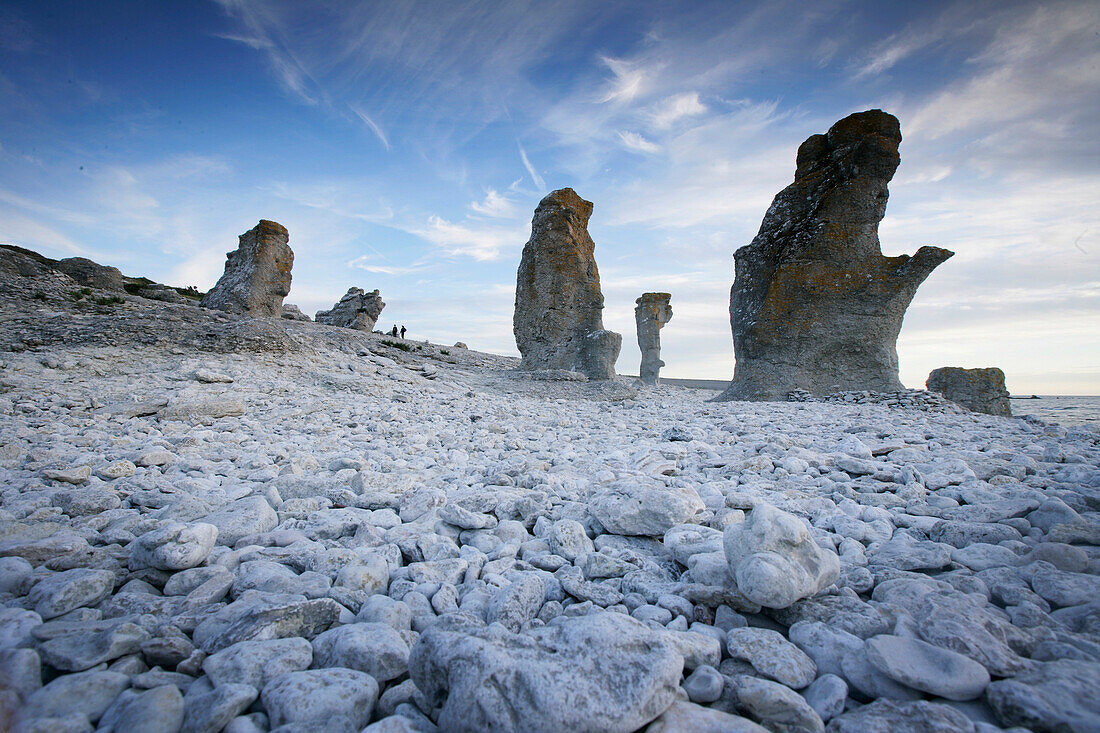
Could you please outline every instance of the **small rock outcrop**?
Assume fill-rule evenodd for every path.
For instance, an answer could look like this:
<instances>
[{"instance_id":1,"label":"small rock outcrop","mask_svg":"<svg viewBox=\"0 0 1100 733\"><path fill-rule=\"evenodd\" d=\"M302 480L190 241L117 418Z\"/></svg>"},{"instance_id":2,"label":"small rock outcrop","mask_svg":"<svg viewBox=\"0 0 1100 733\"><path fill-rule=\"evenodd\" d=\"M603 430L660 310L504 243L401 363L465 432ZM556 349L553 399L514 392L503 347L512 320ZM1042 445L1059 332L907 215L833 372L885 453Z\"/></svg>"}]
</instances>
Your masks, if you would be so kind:
<instances>
[{"instance_id":1,"label":"small rock outcrop","mask_svg":"<svg viewBox=\"0 0 1100 733\"><path fill-rule=\"evenodd\" d=\"M635 316L636 320L638 345L641 352L640 378L645 384L656 385L658 381L660 368L666 364L660 358L660 330L671 318L673 314L670 304L670 293L645 293L636 300Z\"/></svg>"},{"instance_id":2,"label":"small rock outcrop","mask_svg":"<svg viewBox=\"0 0 1100 733\"><path fill-rule=\"evenodd\" d=\"M291 272L294 256L288 244L289 235L285 227L273 221L261 220L257 226L240 236L238 250L228 253L224 273L217 283L203 298L201 304L205 307L242 315L277 318L282 315L282 301L289 293L291 285Z\"/></svg>"},{"instance_id":3,"label":"small rock outcrop","mask_svg":"<svg viewBox=\"0 0 1100 733\"><path fill-rule=\"evenodd\" d=\"M89 259L81 257L74 257L60 260L55 265L56 269L66 274L83 286L112 291L122 291L124 287L124 278L122 272L117 268L111 266L101 265Z\"/></svg>"},{"instance_id":4,"label":"small rock outcrop","mask_svg":"<svg viewBox=\"0 0 1100 733\"><path fill-rule=\"evenodd\" d=\"M311 320L308 315L304 314L296 304L283 304L281 316L284 319L297 321L310 322Z\"/></svg>"},{"instance_id":5,"label":"small rock outcrop","mask_svg":"<svg viewBox=\"0 0 1100 733\"><path fill-rule=\"evenodd\" d=\"M969 369L958 367L943 367L932 371L926 382L927 389L942 395L947 399L974 412L998 416L1011 416L1009 393L1005 385L1005 375L1001 369L994 367Z\"/></svg>"},{"instance_id":6,"label":"small rock outcrop","mask_svg":"<svg viewBox=\"0 0 1100 733\"><path fill-rule=\"evenodd\" d=\"M380 296L379 289L368 293L357 287L351 287L343 297L329 310L318 311L314 319L317 323L370 332L374 329L377 320L385 305Z\"/></svg>"},{"instance_id":7,"label":"small rock outcrop","mask_svg":"<svg viewBox=\"0 0 1100 733\"><path fill-rule=\"evenodd\" d=\"M522 359L520 370L560 369L583 372L592 380L612 379L621 344L621 335L604 329L602 319L604 301L594 254L594 243L587 230L587 224L593 210L593 203L581 199L570 187L551 192L539 204L534 213L531 237L525 245L518 271L513 330Z\"/></svg>"},{"instance_id":8,"label":"small rock outcrop","mask_svg":"<svg viewBox=\"0 0 1100 733\"><path fill-rule=\"evenodd\" d=\"M733 382L717 400L783 400L792 390L805 390L816 396L855 389L889 392L901 390L896 344L905 312L921 282L953 253L937 247L921 247L914 256L882 256L877 230L886 210L889 183L899 164L900 125L896 118L878 109L852 115L834 124L827 134L812 135L799 148L794 182L775 197L753 242L736 252L735 280L731 290L730 313L736 363Z\"/></svg>"}]
</instances>

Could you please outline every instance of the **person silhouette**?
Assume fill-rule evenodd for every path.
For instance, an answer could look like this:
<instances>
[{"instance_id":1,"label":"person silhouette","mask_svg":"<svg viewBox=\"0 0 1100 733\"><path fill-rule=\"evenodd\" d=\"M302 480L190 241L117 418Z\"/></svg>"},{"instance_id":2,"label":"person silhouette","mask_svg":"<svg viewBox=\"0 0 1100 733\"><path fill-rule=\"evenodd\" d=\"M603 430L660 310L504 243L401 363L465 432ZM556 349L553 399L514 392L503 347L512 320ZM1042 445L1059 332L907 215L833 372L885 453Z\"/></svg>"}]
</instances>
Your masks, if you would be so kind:
<instances>
[{"instance_id":1,"label":"person silhouette","mask_svg":"<svg viewBox=\"0 0 1100 733\"><path fill-rule=\"evenodd\" d=\"M398 335L398 328L396 324L394 324L390 332L390 336L397 337Z\"/></svg>"},{"instance_id":2,"label":"person silhouette","mask_svg":"<svg viewBox=\"0 0 1100 733\"><path fill-rule=\"evenodd\" d=\"M405 326L403 324L400 329L400 336L403 340L405 338L406 330Z\"/></svg>"}]
</instances>

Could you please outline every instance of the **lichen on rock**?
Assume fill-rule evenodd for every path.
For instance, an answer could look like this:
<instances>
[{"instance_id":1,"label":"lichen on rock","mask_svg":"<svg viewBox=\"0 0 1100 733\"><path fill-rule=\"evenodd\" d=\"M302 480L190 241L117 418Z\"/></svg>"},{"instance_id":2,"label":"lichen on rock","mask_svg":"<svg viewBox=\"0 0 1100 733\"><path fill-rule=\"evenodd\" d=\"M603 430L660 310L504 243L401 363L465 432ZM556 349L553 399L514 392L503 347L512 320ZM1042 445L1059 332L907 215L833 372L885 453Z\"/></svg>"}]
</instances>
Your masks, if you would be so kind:
<instances>
[{"instance_id":1,"label":"lichen on rock","mask_svg":"<svg viewBox=\"0 0 1100 733\"><path fill-rule=\"evenodd\" d=\"M834 124L827 134L810 136L799 148L794 182L775 197L754 240L736 252L735 280L731 290L730 313L736 362L733 381L718 400L782 400L793 390L804 390L816 396L854 389L890 392L901 390L896 343L905 312L921 282L953 253L937 247L922 246L914 256L885 257L881 252L877 228L885 213L889 183L899 164L900 125L897 119L879 109L853 114Z\"/></svg>"},{"instance_id":2,"label":"lichen on rock","mask_svg":"<svg viewBox=\"0 0 1100 733\"><path fill-rule=\"evenodd\" d=\"M533 217L531 237L524 247L518 272L513 328L518 348L522 356L520 370L561 369L585 373L590 380L614 378L614 367L621 345L621 335L604 329L602 319L604 301L594 254L595 245L586 228L594 205L581 198L570 187L551 192L539 204Z\"/></svg>"},{"instance_id":3,"label":"lichen on rock","mask_svg":"<svg viewBox=\"0 0 1100 733\"><path fill-rule=\"evenodd\" d=\"M276 318L281 316L283 300L289 293L294 255L288 244L289 235L285 227L273 221L261 220L257 226L240 236L238 249L228 253L224 273L215 286L202 299L202 306L241 315Z\"/></svg>"}]
</instances>

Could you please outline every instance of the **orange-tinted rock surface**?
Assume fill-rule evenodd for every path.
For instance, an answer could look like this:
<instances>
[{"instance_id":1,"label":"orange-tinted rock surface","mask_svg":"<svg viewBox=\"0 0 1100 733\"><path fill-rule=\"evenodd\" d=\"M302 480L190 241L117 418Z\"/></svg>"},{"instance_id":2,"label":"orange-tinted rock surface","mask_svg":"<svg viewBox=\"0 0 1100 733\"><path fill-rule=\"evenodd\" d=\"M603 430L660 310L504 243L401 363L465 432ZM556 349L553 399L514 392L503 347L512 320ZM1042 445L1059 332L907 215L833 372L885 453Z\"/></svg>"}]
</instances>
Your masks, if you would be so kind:
<instances>
[{"instance_id":1,"label":"orange-tinted rock surface","mask_svg":"<svg viewBox=\"0 0 1100 733\"><path fill-rule=\"evenodd\" d=\"M753 242L735 252L735 281L731 290L730 311L736 363L733 381L719 400L782 400L794 389L818 395L853 389L887 392L901 389L896 344L905 312L921 282L953 252L935 247L921 247L914 256L885 257L881 252L877 228L885 213L889 183L899 164L900 125L896 118L877 109L852 115L834 124L827 134L812 135L799 148L794 182L775 197Z\"/></svg>"},{"instance_id":2,"label":"orange-tinted rock surface","mask_svg":"<svg viewBox=\"0 0 1100 733\"><path fill-rule=\"evenodd\" d=\"M294 256L288 244L289 236L285 227L273 221L261 220L257 226L240 236L238 249L228 253L224 273L215 286L202 299L202 306L243 315L274 318L281 316L283 299L289 294Z\"/></svg>"},{"instance_id":3,"label":"orange-tinted rock surface","mask_svg":"<svg viewBox=\"0 0 1100 733\"><path fill-rule=\"evenodd\" d=\"M621 345L621 335L603 329L602 314L604 302L594 255L594 243L586 228L594 205L581 198L569 187L549 193L539 204L533 216L531 237L524 247L518 272L513 328L518 348L522 356L520 370L560 369L585 373L589 379L609 379L614 377L614 367Z\"/></svg>"}]
</instances>

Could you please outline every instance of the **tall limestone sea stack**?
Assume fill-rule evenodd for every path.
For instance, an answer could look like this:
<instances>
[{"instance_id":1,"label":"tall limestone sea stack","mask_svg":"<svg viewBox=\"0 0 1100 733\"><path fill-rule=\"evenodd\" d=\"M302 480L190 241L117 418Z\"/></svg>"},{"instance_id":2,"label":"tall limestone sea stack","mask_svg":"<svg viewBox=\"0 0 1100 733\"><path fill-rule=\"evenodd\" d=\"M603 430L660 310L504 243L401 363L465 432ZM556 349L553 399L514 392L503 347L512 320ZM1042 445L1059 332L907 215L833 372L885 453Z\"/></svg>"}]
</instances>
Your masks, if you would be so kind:
<instances>
[{"instance_id":1,"label":"tall limestone sea stack","mask_svg":"<svg viewBox=\"0 0 1100 733\"><path fill-rule=\"evenodd\" d=\"M669 302L671 297L669 293L652 293L645 293L636 300L635 314L636 318L637 338L641 355L639 376L642 382L651 385L657 384L661 367L665 365L660 356L660 330L671 318L673 314Z\"/></svg>"},{"instance_id":2,"label":"tall limestone sea stack","mask_svg":"<svg viewBox=\"0 0 1100 733\"><path fill-rule=\"evenodd\" d=\"M885 213L889 184L899 164L900 125L897 119L879 109L851 115L833 125L827 133L810 136L799 148L794 182L775 197L753 242L735 252L735 280L731 291L730 312L736 362L733 381L717 400L783 400L791 390L804 390L818 396L844 390L896 391L904 388L898 377L896 343L905 312L921 282L954 252L936 247L921 247L914 256L885 257L881 252L877 228Z\"/></svg>"},{"instance_id":3,"label":"tall limestone sea stack","mask_svg":"<svg viewBox=\"0 0 1100 733\"><path fill-rule=\"evenodd\" d=\"M238 249L228 253L224 273L215 286L202 299L202 306L242 315L277 318L281 316L283 300L290 292L294 255L288 244L289 235L285 227L273 221L261 220L257 226L240 236Z\"/></svg>"},{"instance_id":4,"label":"tall limestone sea stack","mask_svg":"<svg viewBox=\"0 0 1100 733\"><path fill-rule=\"evenodd\" d=\"M610 379L615 376L614 368L621 346L621 335L604 329L602 319L604 301L594 254L594 243L586 228L594 205L580 198L570 187L549 193L539 204L534 213L531 237L524 247L518 272L513 328L518 348L522 356L520 370L540 370L559 369L584 373L590 380Z\"/></svg>"}]
</instances>

